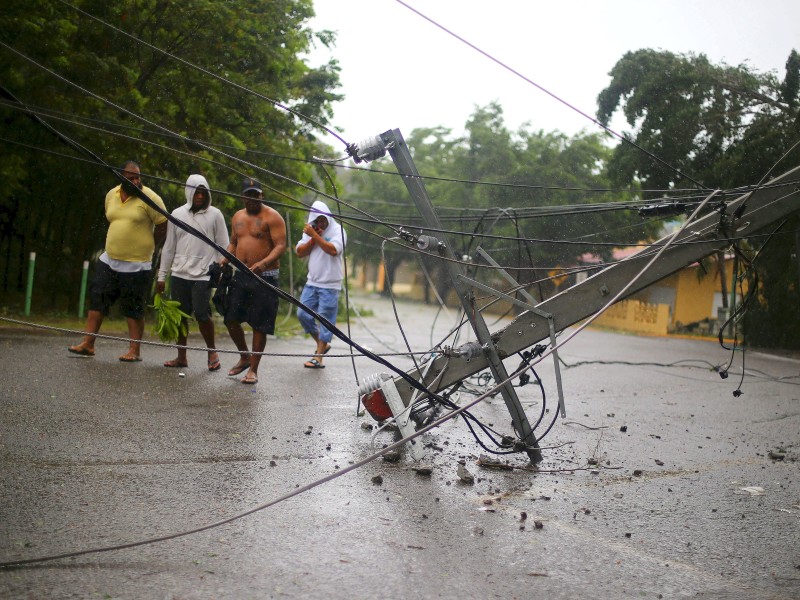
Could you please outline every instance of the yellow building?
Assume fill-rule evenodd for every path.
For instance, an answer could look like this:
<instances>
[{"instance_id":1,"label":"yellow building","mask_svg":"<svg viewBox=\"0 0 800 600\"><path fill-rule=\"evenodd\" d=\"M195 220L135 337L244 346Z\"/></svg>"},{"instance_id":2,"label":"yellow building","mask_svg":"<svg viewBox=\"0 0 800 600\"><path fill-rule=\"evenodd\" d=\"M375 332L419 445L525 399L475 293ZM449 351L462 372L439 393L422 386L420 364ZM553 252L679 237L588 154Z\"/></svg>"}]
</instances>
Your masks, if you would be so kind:
<instances>
[{"instance_id":1,"label":"yellow building","mask_svg":"<svg viewBox=\"0 0 800 600\"><path fill-rule=\"evenodd\" d=\"M669 333L684 333L715 334L721 319L726 318L721 310L727 302L730 306L733 275L733 256L729 255L725 257L723 270L714 256L699 263L694 263L620 302L615 305L594 321L595 325L647 335L665 335ZM425 282L417 264L404 262L396 269L392 288L395 295L406 299L423 300ZM383 292L385 272L382 265L358 264L356 270L355 285L369 291ZM506 314L513 310L509 302L501 301L493 304L487 311L496 314ZM458 299L452 291L447 299L448 306L459 306ZM584 272L577 274L575 280L567 284L578 283L590 275ZM626 256L628 249L621 249L614 258L620 259ZM737 288L735 301L737 305L741 300L741 290ZM499 290L505 286L504 281L493 282ZM721 269L725 274L726 286L721 285ZM635 252L639 248L631 248L629 252Z\"/></svg>"}]
</instances>

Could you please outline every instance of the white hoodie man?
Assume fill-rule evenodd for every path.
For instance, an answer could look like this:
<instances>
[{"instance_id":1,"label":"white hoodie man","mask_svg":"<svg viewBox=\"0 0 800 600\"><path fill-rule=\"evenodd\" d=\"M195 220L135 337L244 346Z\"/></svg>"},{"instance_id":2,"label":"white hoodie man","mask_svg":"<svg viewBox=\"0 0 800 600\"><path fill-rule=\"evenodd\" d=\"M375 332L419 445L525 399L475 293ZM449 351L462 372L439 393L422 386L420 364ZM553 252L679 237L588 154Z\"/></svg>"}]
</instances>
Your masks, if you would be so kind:
<instances>
[{"instance_id":1,"label":"white hoodie man","mask_svg":"<svg viewBox=\"0 0 800 600\"><path fill-rule=\"evenodd\" d=\"M346 234L340 224L334 220L326 204L321 201L315 201L309 213L302 237L296 245L296 252L299 257L308 257L308 277L301 296L301 302L335 325L337 317L339 294L344 276L344 264L343 253L346 243ZM316 341L316 350L313 357L304 363L305 368L323 368L323 355L329 351L332 334L330 330L320 323L307 311L300 309L297 316L304 329Z\"/></svg>"},{"instance_id":2,"label":"white hoodie man","mask_svg":"<svg viewBox=\"0 0 800 600\"><path fill-rule=\"evenodd\" d=\"M171 273L171 298L180 302L182 311L194 316L208 349L208 371L220 370L219 356L215 350L214 328L210 307L209 266L220 258L220 253L204 241L169 222L166 239L162 252L157 281L157 291L163 294L167 274ZM185 184L186 204L172 211L172 216L203 233L220 247L227 248L229 237L224 217L219 209L211 206L211 193L207 180L201 174L191 174ZM186 348L179 348L177 358L164 363L164 367L188 367ZM187 336L182 334L178 339L179 346L186 346Z\"/></svg>"}]
</instances>

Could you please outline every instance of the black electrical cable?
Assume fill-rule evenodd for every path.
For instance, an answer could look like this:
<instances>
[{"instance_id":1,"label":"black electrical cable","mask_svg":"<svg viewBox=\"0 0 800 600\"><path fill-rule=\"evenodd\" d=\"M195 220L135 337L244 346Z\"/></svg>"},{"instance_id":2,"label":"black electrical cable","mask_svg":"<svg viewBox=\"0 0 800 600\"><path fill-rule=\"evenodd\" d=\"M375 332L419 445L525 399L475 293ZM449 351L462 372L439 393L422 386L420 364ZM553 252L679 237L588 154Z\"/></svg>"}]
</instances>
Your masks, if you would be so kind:
<instances>
[{"instance_id":1,"label":"black electrical cable","mask_svg":"<svg viewBox=\"0 0 800 600\"><path fill-rule=\"evenodd\" d=\"M395 239L386 238L372 231L357 226L353 221L375 223L396 231L409 225L400 223L392 223L377 219L368 213L343 202L349 206L369 216L369 218L361 218L350 215L342 215L342 219L366 233L391 242L416 252L422 252L413 247L409 247ZM459 231L431 228L427 228L428 231L464 236L543 244L548 243L556 245L560 244L587 245L579 240L550 240L534 238L516 238L477 233L469 234ZM293 210L305 210L310 207L302 201L296 199L281 191L269 186L265 186L276 194L284 197L304 206L304 208L275 203L278 207L283 207ZM622 245L630 247L648 247L655 248L659 244L629 244L617 242L590 242L590 246L605 246L618 247ZM273 174L336 201L337 199L327 194L284 176ZM241 174L243 173L217 161L202 157L193 157L213 163ZM35 149L44 152L52 152L45 149L38 149L21 142L0 138L4 141ZM679 242L674 245L694 244L707 243L701 240ZM526 267L504 266L505 270L530 270ZM467 265L472 264L457 260L436 256L441 260L447 260ZM173 183L180 183L173 180L161 178L151 175L152 178ZM225 195L238 196L218 189L217 193ZM479 265L483 268L493 269L496 267L485 265ZM255 165L249 165L259 170L269 172ZM74 157L69 157L78 160L86 160ZM52 153L61 156L65 156L58 153ZM179 153L183 151L174 150Z\"/></svg>"},{"instance_id":2,"label":"black electrical cable","mask_svg":"<svg viewBox=\"0 0 800 600\"><path fill-rule=\"evenodd\" d=\"M552 98L576 112L621 141L629 144L679 176L693 183L700 189L709 190L711 189L685 174L659 157L637 144L630 139L621 135L543 87L501 61L417 10L402 0L395 0L400 4L445 32L510 72L548 95Z\"/></svg>"},{"instance_id":3,"label":"black electrical cable","mask_svg":"<svg viewBox=\"0 0 800 600\"><path fill-rule=\"evenodd\" d=\"M344 275L344 286L347 332L348 337L352 338L351 331L349 293L349 283L348 270L346 256L346 245L347 247L346 232L342 229L344 235L342 251L342 259ZM337 187L334 181L325 165L321 165L321 169L326 176L336 199L340 222L340 227L342 222L341 204L339 200ZM357 388L360 384L352 346L349 346L350 356ZM360 405L360 396L357 400L356 416Z\"/></svg>"},{"instance_id":4,"label":"black electrical cable","mask_svg":"<svg viewBox=\"0 0 800 600\"><path fill-rule=\"evenodd\" d=\"M347 142L334 131L322 123L254 90L229 80L145 41L119 28L64 0L57 0L62 4L137 42L170 58L203 74L267 102L322 129L340 141L346 146Z\"/></svg>"},{"instance_id":5,"label":"black electrical cable","mask_svg":"<svg viewBox=\"0 0 800 600\"><path fill-rule=\"evenodd\" d=\"M215 249L246 276L270 289L279 297L306 311L321 323L340 339L374 361L390 369L406 381L413 387L423 393L434 396L425 386L399 368L395 366L388 361L357 344L326 318L298 300L292 295L270 284L254 273L234 255L214 242L202 232L175 217L150 199L144 192L135 187L134 194L146 204L164 216L174 225L202 240ZM68 146L77 151L88 156L111 172L122 184L128 182L119 170L109 165L94 153L77 142L67 137L39 117L32 115L32 119L51 133ZM0 85L0 95L15 101L20 101L4 87Z\"/></svg>"},{"instance_id":6,"label":"black electrical cable","mask_svg":"<svg viewBox=\"0 0 800 600\"><path fill-rule=\"evenodd\" d=\"M112 107L174 136L179 136L170 130L147 119L107 99L102 97L67 79L36 61L32 58L17 50L0 40L0 45L6 48L21 58L29 62L50 75L90 96L107 104ZM336 200L325 193L312 187L244 160L205 145L201 142L194 142L207 150L217 153L236 162L246 165L251 168L268 174L274 177L284 180L331 199ZM384 223L375 217L358 208L348 204L349 207L370 217L372 222ZM270 186L264 185L276 194L289 197L284 193ZM251 175L228 166L226 167L244 177ZM385 225L391 230L392 225Z\"/></svg>"},{"instance_id":7,"label":"black electrical cable","mask_svg":"<svg viewBox=\"0 0 800 600\"><path fill-rule=\"evenodd\" d=\"M319 159L294 157L257 150L239 148L235 146L205 141L160 131L134 127L131 125L69 114L52 109L28 104L27 110L35 113L79 125L87 126L79 121L97 123L118 128L131 130L139 134L138 140L156 135L196 144L205 144L211 147L242 151L248 154L311 164L320 164ZM569 191L592 193L632 194L651 193L674 194L663 201L686 200L703 197L693 189L636 189L626 190L614 188L596 188L497 182L422 175L410 175L405 177L435 181L492 187L508 188L524 190ZM328 165L337 168L354 170L383 175L402 176L396 171L388 171L351 165ZM482 211L486 209L470 208L440 207L440 210ZM631 201L643 205L651 205L657 203L659 199L639 200ZM748 185L733 189L733 193L742 194L750 190ZM392 205L396 202L372 200L370 202ZM0 103L11 108L19 108L10 103ZM542 211L551 207L538 207ZM528 207L534 211L537 207Z\"/></svg>"}]
</instances>

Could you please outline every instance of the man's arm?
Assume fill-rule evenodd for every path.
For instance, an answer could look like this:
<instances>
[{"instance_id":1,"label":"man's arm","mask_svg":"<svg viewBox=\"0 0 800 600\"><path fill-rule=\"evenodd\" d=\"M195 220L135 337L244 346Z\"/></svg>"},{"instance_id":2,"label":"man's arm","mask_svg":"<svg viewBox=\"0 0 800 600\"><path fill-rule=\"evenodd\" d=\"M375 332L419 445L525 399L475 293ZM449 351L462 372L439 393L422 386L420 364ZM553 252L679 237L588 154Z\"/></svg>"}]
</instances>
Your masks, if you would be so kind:
<instances>
[{"instance_id":1,"label":"man's arm","mask_svg":"<svg viewBox=\"0 0 800 600\"><path fill-rule=\"evenodd\" d=\"M174 225L168 225L166 239L160 257L160 261L157 279L157 291L163 294L165 286L165 280L167 275L171 269L175 251L177 238Z\"/></svg>"},{"instance_id":2,"label":"man's arm","mask_svg":"<svg viewBox=\"0 0 800 600\"><path fill-rule=\"evenodd\" d=\"M307 236L310 238L305 242L303 242L302 239L298 242L296 246L295 251L298 257L303 258L310 254L315 244L313 237ZM309 227L307 224L304 228L304 233L308 235L306 231Z\"/></svg>"},{"instance_id":3,"label":"man's arm","mask_svg":"<svg viewBox=\"0 0 800 600\"><path fill-rule=\"evenodd\" d=\"M230 239L225 222L224 215L219 211L217 211L215 216L214 241L219 246L227 249L230 243ZM221 258L218 252L215 252L215 258Z\"/></svg>"},{"instance_id":4,"label":"man's arm","mask_svg":"<svg viewBox=\"0 0 800 600\"><path fill-rule=\"evenodd\" d=\"M229 243L227 246L227 251L235 256L238 242L238 236L236 232L235 225L238 213L232 217L231 222L231 230L229 238ZM221 265L225 265L230 262L228 258L223 256L218 263Z\"/></svg>"},{"instance_id":5,"label":"man's arm","mask_svg":"<svg viewBox=\"0 0 800 600\"><path fill-rule=\"evenodd\" d=\"M167 227L168 221L165 221L159 224L155 225L154 232L154 237L155 247L157 248L163 244L165 240L167 232Z\"/></svg>"}]
</instances>

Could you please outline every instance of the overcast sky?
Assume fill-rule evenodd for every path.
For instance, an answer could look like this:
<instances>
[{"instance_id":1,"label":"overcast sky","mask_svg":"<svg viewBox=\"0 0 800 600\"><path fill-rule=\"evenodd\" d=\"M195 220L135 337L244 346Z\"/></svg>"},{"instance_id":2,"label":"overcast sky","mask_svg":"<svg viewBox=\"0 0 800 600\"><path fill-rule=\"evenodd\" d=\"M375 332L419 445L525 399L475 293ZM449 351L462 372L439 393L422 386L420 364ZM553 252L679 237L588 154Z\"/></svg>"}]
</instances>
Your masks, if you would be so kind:
<instances>
[{"instance_id":1,"label":"overcast sky","mask_svg":"<svg viewBox=\"0 0 800 600\"><path fill-rule=\"evenodd\" d=\"M608 73L625 52L645 48L706 54L713 63L747 64L760 71L775 70L782 80L786 60L793 47L800 52L800 1L796 0L521 0L404 0L404 2L588 115L595 116L597 95L609 82ZM514 130L528 122L533 129L558 130L572 135L582 130L598 130L590 121L445 32L394 0L314 0L316 15L310 27L338 31L336 48L316 50L309 59L315 65L333 56L340 62L343 101L335 105L333 122L347 142L355 142L397 127L407 138L414 128L443 125L459 135L475 108L497 100L503 108L507 126ZM615 131L627 127L619 118L611 124ZM338 150L342 142L326 139Z\"/></svg>"}]
</instances>

